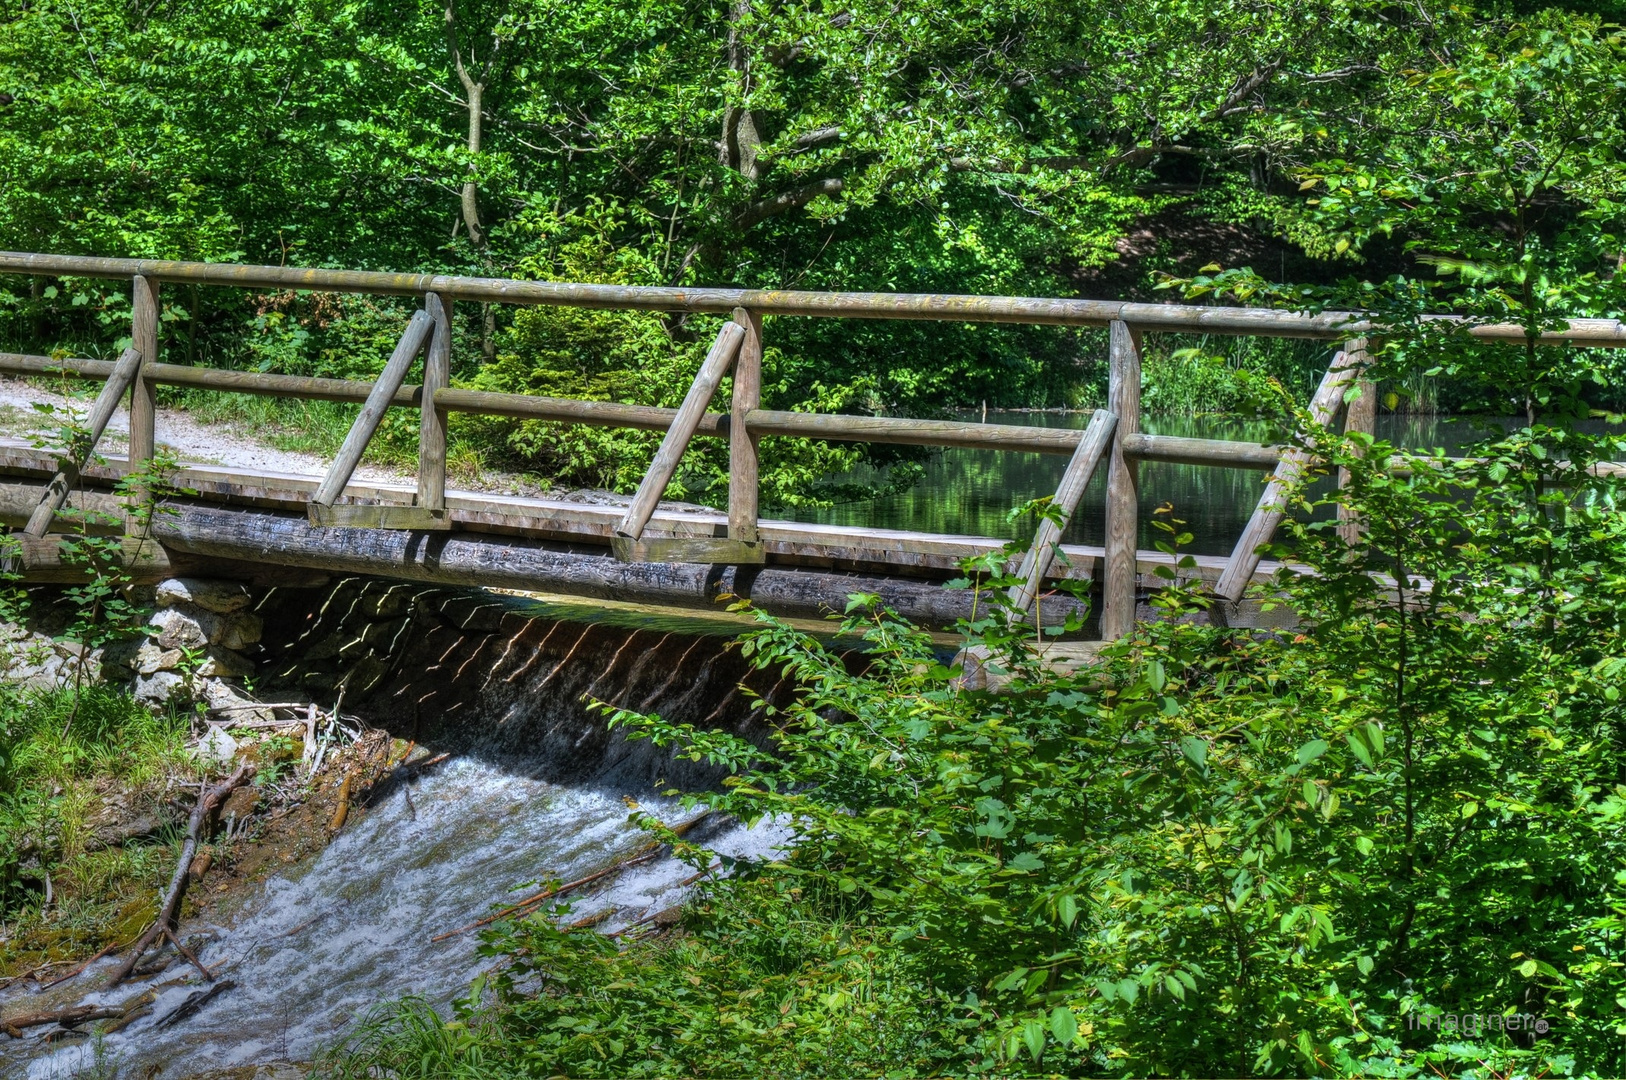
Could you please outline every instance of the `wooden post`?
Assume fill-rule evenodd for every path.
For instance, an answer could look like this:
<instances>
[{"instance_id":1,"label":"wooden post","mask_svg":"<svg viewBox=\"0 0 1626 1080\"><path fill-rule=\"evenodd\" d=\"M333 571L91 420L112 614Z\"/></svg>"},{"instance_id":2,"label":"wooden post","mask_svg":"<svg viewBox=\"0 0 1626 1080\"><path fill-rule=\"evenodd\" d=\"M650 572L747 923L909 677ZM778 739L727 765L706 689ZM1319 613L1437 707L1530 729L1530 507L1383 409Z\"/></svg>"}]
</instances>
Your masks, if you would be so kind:
<instances>
[{"instance_id":1,"label":"wooden post","mask_svg":"<svg viewBox=\"0 0 1626 1080\"><path fill-rule=\"evenodd\" d=\"M311 524L322 524L318 507L331 507L348 483L410 367L430 336L433 324L428 312L420 310L414 314L361 410L328 472L311 500Z\"/></svg>"},{"instance_id":2,"label":"wooden post","mask_svg":"<svg viewBox=\"0 0 1626 1080\"><path fill-rule=\"evenodd\" d=\"M1355 338L1345 343L1346 362L1356 367L1358 395L1347 403L1343 430L1347 434L1358 433L1370 436L1375 434L1376 404L1376 385L1363 375L1369 363L1367 338ZM1340 505L1338 509L1339 524L1338 529L1341 538L1350 545L1358 544L1361 534L1361 526L1358 518L1348 506ZM1350 477L1347 469L1340 467L1338 483L1341 489L1348 485Z\"/></svg>"},{"instance_id":3,"label":"wooden post","mask_svg":"<svg viewBox=\"0 0 1626 1080\"><path fill-rule=\"evenodd\" d=\"M758 543L759 483L758 435L749 432L746 415L759 407L761 394L762 326L761 316L745 308L735 308L732 320L745 331L735 360L729 435L730 439L729 538L744 543Z\"/></svg>"},{"instance_id":4,"label":"wooden post","mask_svg":"<svg viewBox=\"0 0 1626 1080\"><path fill-rule=\"evenodd\" d=\"M1078 506L1098 464L1110 445L1117 418L1105 410L1097 410L1065 471L1052 503L1059 511L1059 520L1042 520L1018 572L1023 583L1011 588L1008 599L1019 609L1025 611L1031 608L1038 594L1043 578L1048 571L1066 528Z\"/></svg>"},{"instance_id":5,"label":"wooden post","mask_svg":"<svg viewBox=\"0 0 1626 1080\"><path fill-rule=\"evenodd\" d=\"M34 537L44 537L53 518L79 480L80 471L93 451L126 389L132 386L142 365L142 353L132 346L123 353L94 403L88 422L88 436L83 442L66 448L57 473L47 485L25 528L25 534Z\"/></svg>"},{"instance_id":6,"label":"wooden post","mask_svg":"<svg viewBox=\"0 0 1626 1080\"><path fill-rule=\"evenodd\" d=\"M623 519L615 531L617 536L637 541L656 508L723 377L733 361L747 332L737 321L724 324L658 450Z\"/></svg>"},{"instance_id":7,"label":"wooden post","mask_svg":"<svg viewBox=\"0 0 1626 1080\"><path fill-rule=\"evenodd\" d=\"M159 285L155 278L137 275L133 279L132 308L132 336L131 347L141 354L141 369L131 383L129 417L128 458L132 471L149 468L156 446L155 424L156 420L155 383L146 375L145 367L159 363L158 329L160 308ZM145 498L145 492L136 492L137 499Z\"/></svg>"},{"instance_id":8,"label":"wooden post","mask_svg":"<svg viewBox=\"0 0 1626 1080\"><path fill-rule=\"evenodd\" d=\"M1234 603L1242 598L1262 558L1261 548L1269 543L1285 513L1283 500L1289 487L1296 482L1309 459L1304 450L1295 447L1284 450L1281 459L1215 587L1215 595ZM1311 423L1318 427L1327 427L1335 419L1343 404L1343 394L1356 373L1356 366L1347 362L1347 353L1341 350L1337 353L1311 401L1309 410Z\"/></svg>"},{"instance_id":9,"label":"wooden post","mask_svg":"<svg viewBox=\"0 0 1626 1080\"><path fill-rule=\"evenodd\" d=\"M432 291L424 296L424 310L434 324L425 354L421 409L417 506L433 509L445 509L447 437L447 411L435 403L435 392L449 386L452 302Z\"/></svg>"},{"instance_id":10,"label":"wooden post","mask_svg":"<svg viewBox=\"0 0 1626 1080\"><path fill-rule=\"evenodd\" d=\"M1104 640L1114 640L1130 632L1134 627L1137 586L1136 563L1139 491L1138 462L1125 454L1124 439L1139 431L1141 384L1141 348L1138 332L1120 319L1110 323L1110 369L1108 411L1116 417L1108 475L1101 631Z\"/></svg>"}]
</instances>

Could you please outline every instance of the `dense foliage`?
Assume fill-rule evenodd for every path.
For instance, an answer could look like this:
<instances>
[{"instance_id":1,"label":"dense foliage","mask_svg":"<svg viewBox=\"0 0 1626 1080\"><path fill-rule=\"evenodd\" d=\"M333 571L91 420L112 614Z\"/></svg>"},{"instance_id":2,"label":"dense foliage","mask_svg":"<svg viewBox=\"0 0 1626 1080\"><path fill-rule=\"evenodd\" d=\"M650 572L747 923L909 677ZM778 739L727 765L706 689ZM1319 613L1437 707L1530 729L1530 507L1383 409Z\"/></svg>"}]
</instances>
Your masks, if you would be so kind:
<instances>
[{"instance_id":1,"label":"dense foliage","mask_svg":"<svg viewBox=\"0 0 1626 1080\"><path fill-rule=\"evenodd\" d=\"M0 6L0 245L10 249L469 272L636 283L1144 296L1160 275L1248 267L1277 283L1404 277L1427 308L1443 310L1488 280L1503 284L1520 307L1580 316L1621 310L1623 45L1614 1L1542 8L1515 0L1463 4L1099 2L1024 0L949 4L684 2L261 0L225 5L38 0ZM1076 404L1099 399L1102 345L1095 336L1057 329L779 319L770 323L770 406L921 413L968 405ZM479 386L669 402L700 362L707 321L466 308L456 346L458 378ZM378 299L170 290L164 325L170 355L198 362L347 376L376 372L405 311ZM0 328L13 343L110 353L128 307L117 283L32 281L0 289ZM512 464L563 482L626 485L626 458L651 452L644 436L542 431L476 425L459 433L464 463ZM1153 342L1154 359L1195 348L1171 366L1161 407L1230 407L1227 366L1255 367L1304 387L1321 363L1194 341ZM786 449L768 470L775 500L814 499L851 451ZM341 412L321 404L254 418L332 443ZM1519 409L1506 393L1472 396L1413 377L1408 386L1421 404ZM686 494L715 493L715 463L699 463L684 479Z\"/></svg>"},{"instance_id":2,"label":"dense foliage","mask_svg":"<svg viewBox=\"0 0 1626 1080\"><path fill-rule=\"evenodd\" d=\"M916 1075L955 1074L1171 1075L1614 1076L1626 1068L1626 829L1622 629L1626 552L1620 478L1591 468L1626 451L1619 436L1585 436L1562 420L1484 439L1466 460L1407 454L1369 437L1314 433L1325 467L1349 470L1345 488L1299 487L1292 562L1268 591L1297 618L1292 633L1232 630L1197 617L1210 601L1198 590L1170 587L1158 597L1170 619L1141 627L1073 676L1044 669L998 604L999 560L977 568L991 607L967 632L1002 658L1014 681L997 695L963 688L929 638L860 596L841 632L867 642L867 666L856 670L838 647L770 620L742 645L758 664L790 670L803 689L783 710L767 710L770 746L623 712L611 722L728 769L722 791L689 797L749 819L772 816L797 836L781 861L745 866L702 890L680 935L618 947L591 931L561 929L545 915L501 926L486 946L506 961L449 1025L413 1008L379 1017L335 1067L386 1066L401 1075ZM1338 534L1331 503L1356 516L1363 530L1353 546ZM1167 519L1170 551L1188 539Z\"/></svg>"}]
</instances>

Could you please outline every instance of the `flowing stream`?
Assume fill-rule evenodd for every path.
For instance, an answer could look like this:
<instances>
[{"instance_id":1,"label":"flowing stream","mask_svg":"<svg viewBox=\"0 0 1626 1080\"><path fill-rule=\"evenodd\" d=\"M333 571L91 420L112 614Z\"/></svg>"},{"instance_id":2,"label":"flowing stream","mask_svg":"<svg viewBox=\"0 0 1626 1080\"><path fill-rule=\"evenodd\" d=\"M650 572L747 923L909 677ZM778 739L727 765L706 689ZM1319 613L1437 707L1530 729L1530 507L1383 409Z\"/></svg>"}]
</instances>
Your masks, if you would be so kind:
<instances>
[{"instance_id":1,"label":"flowing stream","mask_svg":"<svg viewBox=\"0 0 1626 1080\"><path fill-rule=\"evenodd\" d=\"M605 735L603 719L579 704L583 686L623 704L751 733L748 699L734 688L754 678L724 637L650 617L578 623L551 617L560 611L509 599L495 631L462 635L437 666L410 663L377 695L376 722L403 719L402 700L423 700L426 685L448 694L440 714L460 713L456 722L430 726L414 715L410 724L425 727L420 745L452 755L438 765L382 785L380 797L316 857L271 877L235 917L216 926L189 920L182 934L229 986L188 1018L162 1028L161 1021L202 988L192 969L179 961L152 979L88 993L115 963L109 959L61 987L41 993L14 987L0 996L6 1012L58 1008L81 1002L119 1006L158 983L150 1014L101 1041L81 1036L47 1047L38 1027L21 1042L0 1038L0 1073L34 1078L111 1075L180 1077L247 1064L310 1060L338 1040L376 1003L417 994L446 1009L493 960L477 956L475 932L433 940L490 914L494 906L536 890L512 891L540 880L572 881L616 863L642 850L647 837L628 822L630 801L674 824L684 817L677 806L656 796L660 779L691 787L716 778L685 771L649 746ZM611 932L679 905L694 868L663 854L573 894L574 918L609 911L599 930ZM731 857L768 857L786 834L769 824L747 829L723 819L705 819L688 835ZM774 693L771 677L757 689Z\"/></svg>"}]
</instances>

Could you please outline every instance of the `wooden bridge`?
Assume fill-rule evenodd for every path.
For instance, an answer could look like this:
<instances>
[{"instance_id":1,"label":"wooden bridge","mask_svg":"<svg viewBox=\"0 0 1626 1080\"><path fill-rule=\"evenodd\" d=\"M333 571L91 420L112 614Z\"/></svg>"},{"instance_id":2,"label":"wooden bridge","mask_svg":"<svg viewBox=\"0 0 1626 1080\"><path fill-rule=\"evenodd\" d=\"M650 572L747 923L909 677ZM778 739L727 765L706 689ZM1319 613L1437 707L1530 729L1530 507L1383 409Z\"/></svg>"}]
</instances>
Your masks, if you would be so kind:
<instances>
[{"instance_id":1,"label":"wooden bridge","mask_svg":"<svg viewBox=\"0 0 1626 1080\"><path fill-rule=\"evenodd\" d=\"M1128 631L1164 554L1137 550L1140 462L1155 461L1272 471L1258 507L1229 555L1198 555L1197 570L1235 618L1245 587L1271 569L1259 556L1281 520L1280 492L1307 464L1299 452L1251 443L1148 435L1140 431L1141 333L1150 331L1307 338L1340 343L1310 405L1315 421L1370 432L1375 414L1374 388L1363 379L1367 335L1382 329L1358 314L1005 297L630 287L445 276L0 253L0 274L128 279L132 282L132 344L117 361L0 353L0 373L67 375L106 381L88 417L89 437L61 456L0 442L0 521L20 528L25 580L51 580L66 572L52 529L79 527L60 514L69 503L122 520L126 508L107 492L122 475L144 471L155 450L156 387L163 385L361 405L353 427L325 477L308 477L184 465L173 482L197 494L170 500L145 544L129 539L133 572L155 575L204 562L212 572L264 573L265 566L340 571L658 603L704 606L729 593L784 614L812 614L839 606L851 591L876 592L916 621L941 625L969 612L969 597L938 586L963 558L1000 550L1000 539L762 520L759 512L758 441L765 435L1065 455L1070 459L1054 501L1064 527L1098 467L1107 468L1106 540L1102 548L1059 545L1061 526L1045 522L1019 570L1018 602L1031 607L1048 576L1099 582L1099 635L1110 640ZM1035 324L1106 328L1110 337L1110 400L1084 430L774 411L759 407L764 315ZM456 389L448 385L452 308L458 301L727 315L687 396L678 409ZM159 350L160 290L176 284L406 296L421 301L377 381L370 383L165 364ZM666 434L637 492L625 506L449 491L446 476L447 417L450 412L659 431ZM692 439L727 438L731 452L727 512L664 509L659 502ZM420 449L416 487L351 482L368 444L391 407L420 412ZM1538 341L1580 347L1626 347L1626 328L1614 320L1576 320ZM130 417L128 455L93 461L94 446L127 393ZM1482 340L1524 345L1520 325L1477 325L1466 332ZM1058 622L1076 605L1066 599L1043 602L1042 620ZM724 378L733 375L727 410L709 411ZM421 382L405 381L421 355Z\"/></svg>"}]
</instances>

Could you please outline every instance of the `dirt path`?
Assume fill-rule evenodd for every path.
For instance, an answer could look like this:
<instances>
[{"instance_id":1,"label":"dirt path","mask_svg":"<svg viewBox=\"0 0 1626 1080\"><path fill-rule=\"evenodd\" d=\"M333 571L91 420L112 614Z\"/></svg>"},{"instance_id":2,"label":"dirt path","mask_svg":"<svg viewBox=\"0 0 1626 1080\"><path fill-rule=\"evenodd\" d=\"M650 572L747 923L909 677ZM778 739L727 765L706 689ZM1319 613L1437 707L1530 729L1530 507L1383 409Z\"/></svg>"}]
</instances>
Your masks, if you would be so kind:
<instances>
[{"instance_id":1,"label":"dirt path","mask_svg":"<svg viewBox=\"0 0 1626 1080\"><path fill-rule=\"evenodd\" d=\"M171 447L184 463L225 466L319 477L325 473L329 462L312 454L278 449L230 424L205 424L181 410L159 408L156 420L156 436L159 443ZM50 433L59 425L53 417L34 408L39 404L76 409L81 416L89 409L91 398L75 398L21 379L0 378L0 437L25 438ZM123 406L111 420L99 448L119 452L127 448L129 415ZM355 479L364 482L412 482L412 475L365 464L356 471Z\"/></svg>"}]
</instances>

